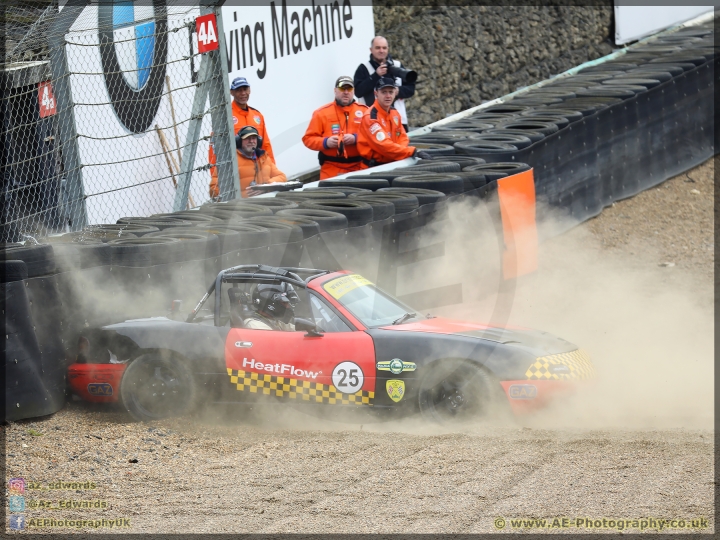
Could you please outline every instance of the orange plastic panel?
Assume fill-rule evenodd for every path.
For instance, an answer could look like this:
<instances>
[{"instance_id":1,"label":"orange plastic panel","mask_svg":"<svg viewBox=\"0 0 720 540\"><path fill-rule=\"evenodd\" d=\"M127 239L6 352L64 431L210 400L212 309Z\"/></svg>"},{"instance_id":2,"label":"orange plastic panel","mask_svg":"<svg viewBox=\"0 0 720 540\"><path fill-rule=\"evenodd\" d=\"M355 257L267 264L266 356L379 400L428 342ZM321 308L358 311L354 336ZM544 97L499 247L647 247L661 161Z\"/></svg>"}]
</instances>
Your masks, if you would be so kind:
<instances>
[{"instance_id":1,"label":"orange plastic panel","mask_svg":"<svg viewBox=\"0 0 720 540\"><path fill-rule=\"evenodd\" d=\"M505 246L505 251L503 255L503 279L512 279L533 272L537 270L538 242L536 223L536 202L533 169L506 177L498 180L498 193L500 205Z\"/></svg>"}]
</instances>

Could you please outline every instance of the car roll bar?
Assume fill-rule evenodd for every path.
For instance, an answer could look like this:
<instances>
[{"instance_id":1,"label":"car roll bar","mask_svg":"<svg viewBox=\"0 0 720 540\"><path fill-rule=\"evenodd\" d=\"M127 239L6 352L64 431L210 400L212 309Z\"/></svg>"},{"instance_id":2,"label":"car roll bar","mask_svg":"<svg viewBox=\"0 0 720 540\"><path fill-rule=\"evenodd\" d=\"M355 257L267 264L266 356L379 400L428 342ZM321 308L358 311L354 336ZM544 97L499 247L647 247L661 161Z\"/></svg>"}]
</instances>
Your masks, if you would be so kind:
<instances>
[{"instance_id":1,"label":"car roll bar","mask_svg":"<svg viewBox=\"0 0 720 540\"><path fill-rule=\"evenodd\" d=\"M261 283L286 282L301 288L307 288L307 283L316 277L330 273L328 270L290 267L275 267L258 264L252 265L240 265L225 269L219 272L216 278L200 301L188 316L186 322L191 323L206 301L214 291L220 291L223 282L237 283L242 282L256 282ZM216 294L214 314L214 326L220 326L220 316L221 300L220 295ZM297 274L311 274L304 280Z\"/></svg>"}]
</instances>

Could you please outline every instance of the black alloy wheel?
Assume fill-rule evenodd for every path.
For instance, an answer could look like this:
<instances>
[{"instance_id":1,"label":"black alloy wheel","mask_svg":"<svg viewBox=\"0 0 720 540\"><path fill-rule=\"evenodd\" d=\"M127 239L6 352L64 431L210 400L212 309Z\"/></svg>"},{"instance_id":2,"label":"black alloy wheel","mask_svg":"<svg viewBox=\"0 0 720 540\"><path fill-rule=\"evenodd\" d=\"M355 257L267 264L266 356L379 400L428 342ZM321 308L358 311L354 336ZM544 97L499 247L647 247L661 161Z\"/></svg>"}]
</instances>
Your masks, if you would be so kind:
<instances>
[{"instance_id":1,"label":"black alloy wheel","mask_svg":"<svg viewBox=\"0 0 720 540\"><path fill-rule=\"evenodd\" d=\"M166 354L157 352L143 355L131 362L125 370L121 383L121 398L127 410L134 419L141 421L150 421L179 416L190 412L195 404L198 391L191 371L183 361Z\"/></svg>"},{"instance_id":2,"label":"black alloy wheel","mask_svg":"<svg viewBox=\"0 0 720 540\"><path fill-rule=\"evenodd\" d=\"M421 383L418 397L421 414L427 419L441 424L454 423L465 423L484 419L500 411L499 402L500 386L488 372L468 360L450 359L436 362Z\"/></svg>"}]
</instances>

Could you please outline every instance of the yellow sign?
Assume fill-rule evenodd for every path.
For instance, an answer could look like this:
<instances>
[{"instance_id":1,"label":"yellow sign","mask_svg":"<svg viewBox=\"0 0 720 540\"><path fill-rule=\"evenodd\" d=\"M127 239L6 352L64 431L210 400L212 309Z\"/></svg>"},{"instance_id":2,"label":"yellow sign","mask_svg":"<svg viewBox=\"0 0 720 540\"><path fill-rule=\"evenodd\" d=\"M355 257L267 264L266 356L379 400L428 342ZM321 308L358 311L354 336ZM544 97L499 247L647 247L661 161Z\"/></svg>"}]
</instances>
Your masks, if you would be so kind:
<instances>
[{"instance_id":1,"label":"yellow sign","mask_svg":"<svg viewBox=\"0 0 720 540\"><path fill-rule=\"evenodd\" d=\"M339 299L346 294L359 287L373 284L370 281L357 274L352 274L350 275L335 279L327 283L323 287L334 299Z\"/></svg>"},{"instance_id":2,"label":"yellow sign","mask_svg":"<svg viewBox=\"0 0 720 540\"><path fill-rule=\"evenodd\" d=\"M389 396L394 402L398 402L404 397L405 391L405 385L404 381L398 380L387 380L386 383L386 389Z\"/></svg>"}]
</instances>

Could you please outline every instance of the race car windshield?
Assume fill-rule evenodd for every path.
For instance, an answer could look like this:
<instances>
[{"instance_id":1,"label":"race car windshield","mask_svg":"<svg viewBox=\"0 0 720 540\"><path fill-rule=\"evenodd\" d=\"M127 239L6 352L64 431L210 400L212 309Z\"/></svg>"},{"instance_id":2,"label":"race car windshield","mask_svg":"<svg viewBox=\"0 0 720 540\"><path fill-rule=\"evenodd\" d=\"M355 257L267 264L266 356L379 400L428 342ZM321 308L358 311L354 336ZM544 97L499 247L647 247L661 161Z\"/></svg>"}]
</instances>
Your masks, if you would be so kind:
<instances>
[{"instance_id":1,"label":"race car windshield","mask_svg":"<svg viewBox=\"0 0 720 540\"><path fill-rule=\"evenodd\" d=\"M417 314L415 310L405 305L398 300L382 292L366 279L359 275L353 274L334 279L324 284L323 287L327 293L338 301L366 326L370 328L392 325L394 322L399 324L413 320L426 318Z\"/></svg>"}]
</instances>

